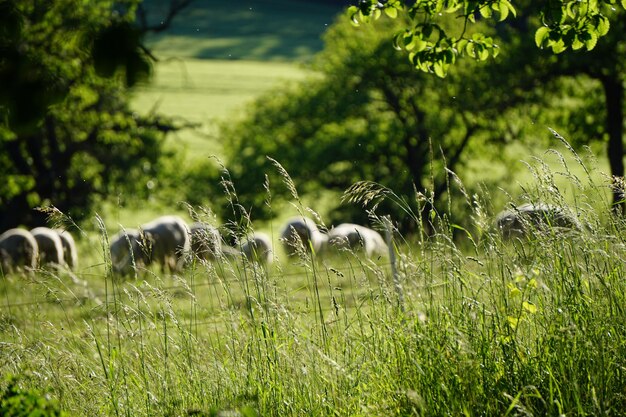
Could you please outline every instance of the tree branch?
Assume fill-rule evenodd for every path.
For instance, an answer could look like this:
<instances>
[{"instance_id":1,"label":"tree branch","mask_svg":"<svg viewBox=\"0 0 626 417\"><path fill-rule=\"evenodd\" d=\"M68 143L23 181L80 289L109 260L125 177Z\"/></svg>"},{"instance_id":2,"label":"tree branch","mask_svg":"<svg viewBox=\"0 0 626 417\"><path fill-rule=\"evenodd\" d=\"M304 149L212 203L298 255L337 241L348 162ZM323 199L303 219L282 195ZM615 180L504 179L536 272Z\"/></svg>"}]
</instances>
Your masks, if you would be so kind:
<instances>
[{"instance_id":1,"label":"tree branch","mask_svg":"<svg viewBox=\"0 0 626 417\"><path fill-rule=\"evenodd\" d=\"M152 25L148 25L147 12L142 4L139 5L137 11L138 18L140 22L140 28L144 34L150 32L158 33L168 29L175 17L190 4L194 0L170 0L169 9L165 18L157 24Z\"/></svg>"}]
</instances>

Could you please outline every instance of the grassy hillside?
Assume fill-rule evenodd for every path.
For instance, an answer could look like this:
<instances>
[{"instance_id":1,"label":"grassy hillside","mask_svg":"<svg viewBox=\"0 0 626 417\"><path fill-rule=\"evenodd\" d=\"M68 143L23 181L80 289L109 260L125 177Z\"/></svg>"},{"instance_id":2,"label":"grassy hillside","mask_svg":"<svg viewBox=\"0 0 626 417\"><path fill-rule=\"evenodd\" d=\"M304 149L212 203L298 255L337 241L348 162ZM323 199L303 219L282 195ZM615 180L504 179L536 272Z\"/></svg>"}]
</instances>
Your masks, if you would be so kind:
<instances>
[{"instance_id":1,"label":"grassy hillside","mask_svg":"<svg viewBox=\"0 0 626 417\"><path fill-rule=\"evenodd\" d=\"M149 43L160 55L168 57L208 59L268 61L306 61L323 46L320 36L343 8L342 2L329 2L294 0L249 0L233 2L226 2L218 0L202 0L194 2L177 17L167 31L149 38ZM165 14L164 6L170 1L156 0L146 1L149 22L158 24ZM350 4L347 0L343 4Z\"/></svg>"},{"instance_id":2,"label":"grassy hillside","mask_svg":"<svg viewBox=\"0 0 626 417\"><path fill-rule=\"evenodd\" d=\"M196 124L195 128L183 130L173 135L170 139L177 147L186 149L189 158L205 158L212 155L221 155L221 147L215 136L216 122L237 116L245 104L262 93L281 84L302 79L309 72L295 63L239 61L202 60L189 58L164 60L156 65L154 77L150 84L135 89L132 105L135 110L141 113L156 112Z\"/></svg>"},{"instance_id":3,"label":"grassy hillside","mask_svg":"<svg viewBox=\"0 0 626 417\"><path fill-rule=\"evenodd\" d=\"M149 84L135 89L132 106L139 113L156 111L169 116L186 120L197 124L196 128L183 130L170 139L176 147L187 149L188 158L205 158L212 155L221 156L221 147L215 136L216 121L235 117L245 104L262 93L283 83L302 79L309 73L302 65L323 47L321 35L343 9L342 2L323 2L282 0L248 1L232 3L211 0L195 1L177 17L167 31L148 37L148 44L160 60L154 67L154 77ZM165 15L168 1L152 0L146 2L147 17L151 24L159 22Z\"/></svg>"}]
</instances>

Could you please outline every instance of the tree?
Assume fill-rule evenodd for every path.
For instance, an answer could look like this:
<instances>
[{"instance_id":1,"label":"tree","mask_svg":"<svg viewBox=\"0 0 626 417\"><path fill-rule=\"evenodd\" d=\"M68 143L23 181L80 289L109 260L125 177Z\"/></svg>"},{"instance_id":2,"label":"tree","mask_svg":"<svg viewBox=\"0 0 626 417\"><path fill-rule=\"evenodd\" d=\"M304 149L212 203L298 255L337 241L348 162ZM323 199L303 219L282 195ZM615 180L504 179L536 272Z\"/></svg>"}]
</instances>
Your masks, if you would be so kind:
<instances>
[{"instance_id":1,"label":"tree","mask_svg":"<svg viewBox=\"0 0 626 417\"><path fill-rule=\"evenodd\" d=\"M480 32L471 33L467 29L479 20L496 18L500 21L504 21L517 14L517 10L509 0L420 0L416 1L404 0L360 0L357 6L350 6L348 13L355 24L376 19L383 13L392 18L400 16L407 18L402 30L395 35L395 46L408 52L410 61L418 69L444 77L458 56L466 54L475 59L484 60L499 53L499 48L492 37ZM618 22L620 18L617 8L626 9L626 0L549 0L540 3L535 15L542 24L536 28L534 39L538 47L548 46L555 53L560 53L570 48L576 50L584 48L588 50L594 49L599 39L608 33L612 23ZM444 14L453 16L461 23L453 36L442 24Z\"/></svg>"},{"instance_id":2,"label":"tree","mask_svg":"<svg viewBox=\"0 0 626 417\"><path fill-rule=\"evenodd\" d=\"M518 39L523 43L511 42L504 47L514 49L505 60L497 60L480 69L492 73L503 65L519 75L511 78L532 83L531 78L546 84L557 78L586 76L598 81L602 85L605 112L604 127L594 139L607 142L607 153L613 178L624 177L624 81L626 35L626 1L605 0L595 1L550 0L546 2L524 1L516 3L515 9L508 0L408 2L401 0L381 2L365 0L349 10L356 24L376 18L383 12L392 17L402 16L408 18L394 37L396 47L408 52L409 59L416 68L444 77L458 56L465 54L480 61L499 54L502 39ZM479 30L471 35L467 28L479 21L486 21L498 16L498 38ZM441 13L454 15L464 23L458 37L450 35L453 31L443 25ZM623 211L626 204L618 179L614 183L613 206L619 211ZM549 48L553 54L547 54L543 48Z\"/></svg>"},{"instance_id":3,"label":"tree","mask_svg":"<svg viewBox=\"0 0 626 417\"><path fill-rule=\"evenodd\" d=\"M240 123L230 123L224 128L222 139L227 146L228 167L241 204L246 208L254 207L253 215L257 218L272 215L264 204L265 192L262 186L266 174L276 172L266 155L277 160L293 178L301 191L309 192L321 189L343 191L357 181L367 179L387 186L402 196L415 212L420 211L415 191L426 197L421 202L425 214L444 194L448 185L447 170L462 169L467 149L480 147L485 152L489 152L488 143L501 140L504 128L500 116L525 96L525 90L510 88L512 81L501 73L487 74L470 65L453 69L445 80L415 71L400 52L388 47L387 38L399 28L397 21L386 19L379 25L356 29L346 22L338 22L326 33L326 49L317 57L315 67L321 75L284 91L274 91L258 100ZM280 176L269 174L269 182L274 185L281 182ZM383 207L387 212L399 213L401 209L388 204ZM349 217L330 219L336 221L357 220L351 212ZM279 187L273 186L272 195L280 194ZM405 231L416 225L404 224Z\"/></svg>"},{"instance_id":4,"label":"tree","mask_svg":"<svg viewBox=\"0 0 626 417\"><path fill-rule=\"evenodd\" d=\"M88 215L88 210L100 196L106 196L119 189L146 192L145 178L157 170L162 151L163 134L174 127L165 120L157 117L137 117L128 108L127 89L149 76L151 69L149 52L142 45L143 28L135 23L138 1L110 1L88 2L73 0L46 2L34 0L0 0L0 102L0 178L0 229L23 224L30 226L45 223L46 213L31 210L38 206L53 205L78 220Z\"/></svg>"}]
</instances>

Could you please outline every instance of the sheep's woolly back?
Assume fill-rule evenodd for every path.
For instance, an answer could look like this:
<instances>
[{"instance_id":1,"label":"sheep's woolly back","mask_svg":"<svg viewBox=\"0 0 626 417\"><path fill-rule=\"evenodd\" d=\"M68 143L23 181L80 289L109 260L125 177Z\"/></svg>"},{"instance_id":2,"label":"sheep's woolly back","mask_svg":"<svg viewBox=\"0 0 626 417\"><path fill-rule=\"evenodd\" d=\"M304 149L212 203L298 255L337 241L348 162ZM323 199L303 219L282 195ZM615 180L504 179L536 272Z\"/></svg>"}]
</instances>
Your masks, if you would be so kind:
<instances>
[{"instance_id":1,"label":"sheep's woolly back","mask_svg":"<svg viewBox=\"0 0 626 417\"><path fill-rule=\"evenodd\" d=\"M382 256L387 255L388 251L387 245L382 237L377 231L361 225L349 223L343 223L330 229L328 233L328 246L339 249L363 250L368 258L370 258L376 255Z\"/></svg>"},{"instance_id":2,"label":"sheep's woolly back","mask_svg":"<svg viewBox=\"0 0 626 417\"><path fill-rule=\"evenodd\" d=\"M264 264L270 264L273 260L273 247L270 236L261 232L255 232L254 234L246 238L242 245L242 253L249 261Z\"/></svg>"},{"instance_id":3,"label":"sheep's woolly back","mask_svg":"<svg viewBox=\"0 0 626 417\"><path fill-rule=\"evenodd\" d=\"M506 240L517 237L525 237L532 231L540 231L548 228L559 229L579 229L581 228L577 220L565 208L543 203L528 203L500 212L496 217L495 223L498 230Z\"/></svg>"},{"instance_id":4,"label":"sheep's woolly back","mask_svg":"<svg viewBox=\"0 0 626 417\"><path fill-rule=\"evenodd\" d=\"M76 245L75 241L72 235L68 231L60 229L55 229L59 235L61 239L63 250L63 258L67 266L71 269L77 268L78 263L78 257Z\"/></svg>"},{"instance_id":5,"label":"sheep's woolly back","mask_svg":"<svg viewBox=\"0 0 626 417\"><path fill-rule=\"evenodd\" d=\"M63 262L63 245L60 236L55 230L45 227L38 227L31 230L33 236L37 242L39 250L39 262L40 266L51 264L61 265Z\"/></svg>"},{"instance_id":6,"label":"sheep's woolly back","mask_svg":"<svg viewBox=\"0 0 626 417\"><path fill-rule=\"evenodd\" d=\"M13 228L6 231L0 235L0 261L2 265L3 272L8 273L12 272L17 269L23 267L29 269L33 269L37 267L38 251L38 244L33 235L27 230L17 228Z\"/></svg>"},{"instance_id":7,"label":"sheep's woolly back","mask_svg":"<svg viewBox=\"0 0 626 417\"><path fill-rule=\"evenodd\" d=\"M308 252L312 251L319 252L322 248L324 244L325 238L313 220L309 218L301 216L302 217L294 217L288 220L282 229L280 239L288 256L295 256L303 249Z\"/></svg>"}]
</instances>

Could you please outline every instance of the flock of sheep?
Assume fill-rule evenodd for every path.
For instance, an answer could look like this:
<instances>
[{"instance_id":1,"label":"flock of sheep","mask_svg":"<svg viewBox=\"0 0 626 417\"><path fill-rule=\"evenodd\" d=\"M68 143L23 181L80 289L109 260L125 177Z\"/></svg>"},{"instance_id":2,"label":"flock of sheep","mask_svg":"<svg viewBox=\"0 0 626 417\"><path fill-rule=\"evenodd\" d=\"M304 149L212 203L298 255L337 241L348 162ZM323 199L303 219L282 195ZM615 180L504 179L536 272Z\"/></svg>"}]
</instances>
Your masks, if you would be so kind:
<instances>
[{"instance_id":1,"label":"flock of sheep","mask_svg":"<svg viewBox=\"0 0 626 417\"><path fill-rule=\"evenodd\" d=\"M270 236L261 232L255 232L241 240L235 247L226 244L218 229L207 224L198 222L188 225L179 216L162 216L136 229L127 229L121 231L111 239L110 249L112 268L116 274L125 275L130 274L134 267L158 264L162 270L174 273L181 272L187 264L195 259L211 261L223 258L242 258L265 265L270 264L274 257L274 249ZM280 234L280 240L287 256L293 257L305 252L323 253L333 248L339 249L344 248L356 250L362 249L364 254L369 257L386 255L388 247L381 235L372 229L359 225L345 223L331 229L326 233L321 232L313 220L305 217L295 217L286 222Z\"/></svg>"},{"instance_id":2,"label":"flock of sheep","mask_svg":"<svg viewBox=\"0 0 626 417\"><path fill-rule=\"evenodd\" d=\"M21 267L30 270L47 265L64 266L73 270L77 265L78 259L75 241L73 237L68 231L43 227L38 227L29 231L24 229L14 228L6 231L0 235L0 265L4 273L10 273Z\"/></svg>"},{"instance_id":3,"label":"flock of sheep","mask_svg":"<svg viewBox=\"0 0 626 417\"><path fill-rule=\"evenodd\" d=\"M124 276L132 273L134 267L144 267L154 264L159 264L163 272L180 273L184 267L195 259L211 261L225 257L242 258L265 265L273 262L274 252L271 237L264 233L255 232L234 246L227 245L216 227L197 222L189 225L181 218L174 215L160 217L136 229L125 229L111 238L110 250L112 269L115 274ZM305 253L325 254L333 250L349 249L359 251L369 258L384 256L388 253L387 244L378 232L370 228L356 224L344 223L331 228L326 232L321 231L312 219L301 216L289 219L280 231L280 241L286 255L292 257ZM0 265L4 274L21 269L29 270L48 265L76 268L78 259L75 242L71 234L64 230L38 227L29 231L17 228L8 230L0 236ZM539 203L523 205L500 213L496 218L496 227L505 239L526 236L531 227L535 230L551 227L574 229L580 228L575 218L560 207Z\"/></svg>"}]
</instances>

